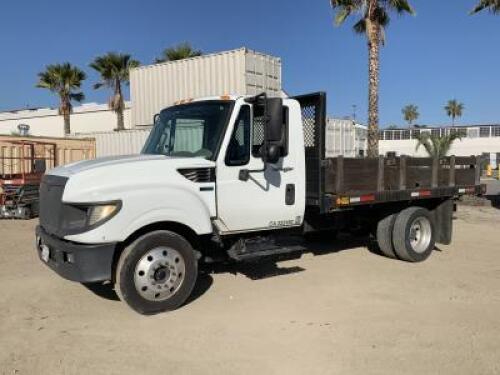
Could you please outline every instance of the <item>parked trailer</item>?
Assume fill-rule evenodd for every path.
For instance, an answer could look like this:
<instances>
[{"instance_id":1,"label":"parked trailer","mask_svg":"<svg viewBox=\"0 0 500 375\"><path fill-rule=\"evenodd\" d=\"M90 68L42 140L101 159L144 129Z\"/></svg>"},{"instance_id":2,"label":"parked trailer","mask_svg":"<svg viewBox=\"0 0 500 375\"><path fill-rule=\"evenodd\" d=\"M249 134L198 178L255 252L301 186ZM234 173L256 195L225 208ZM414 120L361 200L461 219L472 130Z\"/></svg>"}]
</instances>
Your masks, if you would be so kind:
<instances>
[{"instance_id":1,"label":"parked trailer","mask_svg":"<svg viewBox=\"0 0 500 375\"><path fill-rule=\"evenodd\" d=\"M36 217L39 211L39 185L45 171L67 163L95 157L93 141L51 138L27 137L0 136L0 219L25 219Z\"/></svg>"},{"instance_id":2,"label":"parked trailer","mask_svg":"<svg viewBox=\"0 0 500 375\"><path fill-rule=\"evenodd\" d=\"M455 199L460 196L482 194L483 188L479 183L479 157L434 159L401 157L364 159L338 157L328 158L325 152L326 117L326 94L318 93L283 99L265 95L206 98L186 102L162 110L140 155L109 158L57 168L44 177L41 187L40 225L37 229L36 246L40 259L62 277L79 282L111 281L122 300L139 313L148 314L175 309L183 304L190 295L197 279L199 262L247 261L306 251L302 237L327 230L332 239L337 231L371 234L385 255L410 262L421 262L430 256L436 243L450 244L452 235L452 215Z\"/></svg>"}]
</instances>

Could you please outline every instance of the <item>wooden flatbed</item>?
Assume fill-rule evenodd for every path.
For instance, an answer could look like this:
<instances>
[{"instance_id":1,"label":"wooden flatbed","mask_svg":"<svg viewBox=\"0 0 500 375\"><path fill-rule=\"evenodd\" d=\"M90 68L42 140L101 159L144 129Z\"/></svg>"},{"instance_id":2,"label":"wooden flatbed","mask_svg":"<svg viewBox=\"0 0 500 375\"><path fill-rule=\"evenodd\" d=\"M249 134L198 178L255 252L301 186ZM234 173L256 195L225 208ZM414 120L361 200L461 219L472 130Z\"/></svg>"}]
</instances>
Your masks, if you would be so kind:
<instances>
[{"instance_id":1,"label":"wooden flatbed","mask_svg":"<svg viewBox=\"0 0 500 375\"><path fill-rule=\"evenodd\" d=\"M319 213L328 213L339 209L386 203L407 202L434 199L447 199L467 194L474 195L482 194L485 188L480 185L480 156L460 157L452 156L440 159L426 158L415 158L406 156L369 158L345 158L341 156L330 158L325 158L326 98L326 94L322 92L295 97L301 105L303 119L306 154L307 206L319 208Z\"/></svg>"}]
</instances>

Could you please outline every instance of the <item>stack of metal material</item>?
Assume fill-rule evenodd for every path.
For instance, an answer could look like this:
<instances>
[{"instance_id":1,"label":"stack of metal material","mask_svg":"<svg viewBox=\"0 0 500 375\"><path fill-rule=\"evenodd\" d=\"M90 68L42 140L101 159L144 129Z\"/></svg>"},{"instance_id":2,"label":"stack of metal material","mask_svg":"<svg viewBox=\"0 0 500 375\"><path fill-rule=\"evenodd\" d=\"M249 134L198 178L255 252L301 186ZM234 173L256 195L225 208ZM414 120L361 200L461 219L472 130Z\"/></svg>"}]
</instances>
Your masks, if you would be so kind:
<instances>
[{"instance_id":1,"label":"stack of metal material","mask_svg":"<svg viewBox=\"0 0 500 375\"><path fill-rule=\"evenodd\" d=\"M39 185L12 185L0 185L0 219L29 219L38 215Z\"/></svg>"}]
</instances>

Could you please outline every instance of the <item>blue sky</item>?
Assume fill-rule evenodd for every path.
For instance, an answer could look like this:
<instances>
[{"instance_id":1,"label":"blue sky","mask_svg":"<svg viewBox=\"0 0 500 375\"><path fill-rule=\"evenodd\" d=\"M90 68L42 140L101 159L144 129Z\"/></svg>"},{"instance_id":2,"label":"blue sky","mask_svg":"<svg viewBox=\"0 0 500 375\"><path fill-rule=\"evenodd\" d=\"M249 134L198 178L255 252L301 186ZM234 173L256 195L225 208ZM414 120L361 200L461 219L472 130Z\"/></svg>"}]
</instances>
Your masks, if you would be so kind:
<instances>
[{"instance_id":1,"label":"blue sky","mask_svg":"<svg viewBox=\"0 0 500 375\"><path fill-rule=\"evenodd\" d=\"M89 74L84 89L88 101L105 102L108 94L105 90L97 92L90 87L97 78L87 65L97 55L113 50L131 53L144 63L150 63L163 48L185 40L206 52L237 48L243 46L282 57L284 89L291 94L320 90L328 91L329 98L329 114L341 117L352 113L352 105L357 104L358 119L366 120L367 94L367 50L365 40L352 32L350 24L337 28L332 27L332 14L328 0L301 1L269 0L240 1L230 0L138 1L120 0L72 2L59 0L41 1L3 2L0 29L1 60L0 65L0 110L33 106L56 106L58 99L44 90L34 88L37 73L50 63L69 61L85 69ZM387 31L387 44L382 51L380 120L383 126L402 123L401 108L408 103L418 104L421 114L420 123L445 124L449 122L443 109L447 99L456 98L465 103L465 111L460 123L500 123L500 18L486 13L472 17L467 14L477 0L411 0L418 16L394 17Z\"/></svg>"}]
</instances>

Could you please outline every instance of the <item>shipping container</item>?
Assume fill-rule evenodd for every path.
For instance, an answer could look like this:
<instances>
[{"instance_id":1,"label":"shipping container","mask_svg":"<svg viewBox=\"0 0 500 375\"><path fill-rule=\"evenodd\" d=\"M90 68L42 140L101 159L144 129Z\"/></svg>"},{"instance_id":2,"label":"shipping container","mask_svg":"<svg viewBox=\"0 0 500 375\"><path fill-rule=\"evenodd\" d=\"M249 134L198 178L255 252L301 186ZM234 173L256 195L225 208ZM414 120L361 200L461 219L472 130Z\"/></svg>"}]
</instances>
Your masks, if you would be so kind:
<instances>
[{"instance_id":1,"label":"shipping container","mask_svg":"<svg viewBox=\"0 0 500 375\"><path fill-rule=\"evenodd\" d=\"M351 157L359 157L364 156L366 147L367 132L366 127L355 123L353 120L328 118L325 136L325 147L326 157L330 158L338 156Z\"/></svg>"},{"instance_id":2,"label":"shipping container","mask_svg":"<svg viewBox=\"0 0 500 375\"><path fill-rule=\"evenodd\" d=\"M151 131L151 126L144 129L139 129L122 131L118 132L114 131L76 134L77 137L89 137L95 140L96 157L101 157L123 155L139 154L141 151ZM180 121L177 125L175 141L177 150L182 151L188 151L193 152L199 150L203 135L203 131L202 127L190 124L183 124Z\"/></svg>"},{"instance_id":3,"label":"shipping container","mask_svg":"<svg viewBox=\"0 0 500 375\"><path fill-rule=\"evenodd\" d=\"M178 100L211 96L235 94L248 95L254 95L264 92L271 96L281 96L281 59L244 48L200 56L182 60L138 67L130 70L130 92L132 104L132 126L138 126L151 125L155 114L164 108L172 105Z\"/></svg>"},{"instance_id":4,"label":"shipping container","mask_svg":"<svg viewBox=\"0 0 500 375\"><path fill-rule=\"evenodd\" d=\"M91 138L95 141L95 157L100 157L135 154L139 154L150 132L151 127L148 127L144 129L131 130L85 133L79 133L75 134L76 137Z\"/></svg>"},{"instance_id":5,"label":"shipping container","mask_svg":"<svg viewBox=\"0 0 500 375\"><path fill-rule=\"evenodd\" d=\"M351 120L333 119L328 119L328 123L325 135L325 145L326 157L335 157L341 155L347 157L358 157L364 155L366 148L366 127L355 123ZM79 133L75 134L76 137L93 138L95 141L95 157L100 157L135 154L140 153L148 137L152 127L148 126L141 129L127 130L118 132L116 131L85 133ZM187 151L191 151L198 150L202 135L201 129L190 123L189 125L179 126L176 132L176 149Z\"/></svg>"},{"instance_id":6,"label":"shipping container","mask_svg":"<svg viewBox=\"0 0 500 375\"><path fill-rule=\"evenodd\" d=\"M0 176L22 173L31 173L33 166L33 160L38 159L43 159L48 160L47 169L77 161L95 159L95 143L93 139L84 138L66 138L5 136L0 135Z\"/></svg>"}]
</instances>

